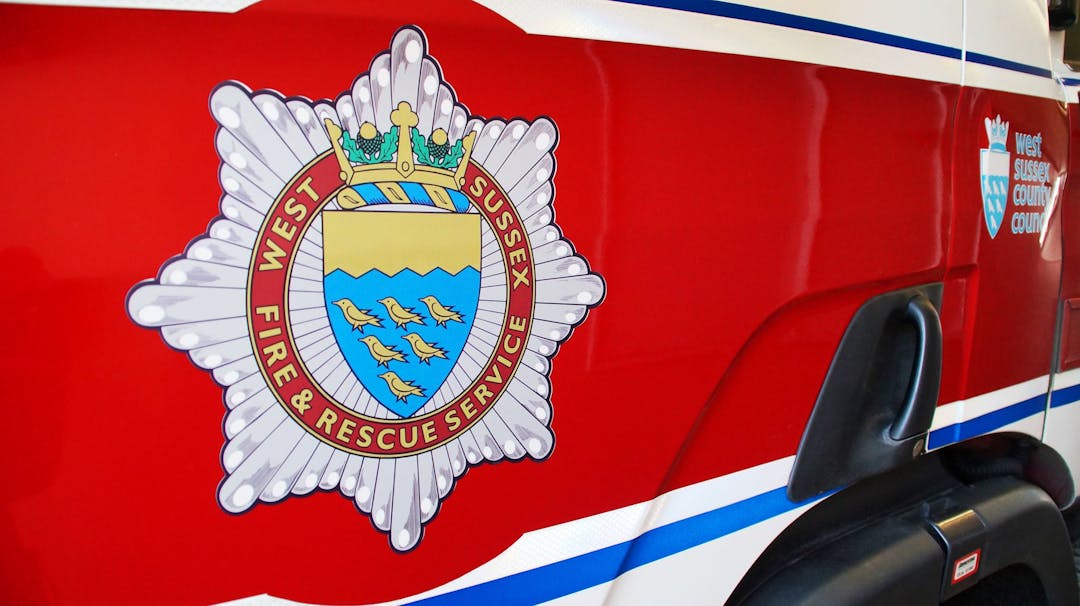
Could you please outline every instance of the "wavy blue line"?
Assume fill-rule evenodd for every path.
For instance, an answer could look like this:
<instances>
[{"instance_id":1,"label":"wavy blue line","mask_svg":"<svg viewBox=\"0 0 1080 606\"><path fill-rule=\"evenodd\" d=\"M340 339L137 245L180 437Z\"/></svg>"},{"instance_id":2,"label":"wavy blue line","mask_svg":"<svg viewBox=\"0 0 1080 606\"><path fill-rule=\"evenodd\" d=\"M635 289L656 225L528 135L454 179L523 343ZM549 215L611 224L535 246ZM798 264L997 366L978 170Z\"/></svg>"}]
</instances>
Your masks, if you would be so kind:
<instances>
[{"instance_id":1,"label":"wavy blue line","mask_svg":"<svg viewBox=\"0 0 1080 606\"><path fill-rule=\"evenodd\" d=\"M453 277L458 276L467 271L478 273L480 271L471 265L464 267L456 273L451 273L444 268L440 267L435 267L427 272L422 274L417 272L411 268L406 267L392 275L388 274L377 268L370 269L361 276L355 276L340 267L333 269L327 276L334 274L339 272L355 279L372 274L380 274L388 278L393 278L405 274L411 274L416 277L425 277L437 273Z\"/></svg>"}]
</instances>

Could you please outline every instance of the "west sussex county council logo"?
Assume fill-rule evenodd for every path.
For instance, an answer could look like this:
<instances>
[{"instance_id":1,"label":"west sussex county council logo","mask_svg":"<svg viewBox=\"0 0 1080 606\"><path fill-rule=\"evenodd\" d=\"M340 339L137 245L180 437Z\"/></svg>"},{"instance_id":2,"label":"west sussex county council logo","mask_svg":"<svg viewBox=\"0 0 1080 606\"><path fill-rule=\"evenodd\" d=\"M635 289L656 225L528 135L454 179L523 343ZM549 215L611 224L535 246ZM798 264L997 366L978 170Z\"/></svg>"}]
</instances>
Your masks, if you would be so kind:
<instances>
[{"instance_id":1,"label":"west sussex county council logo","mask_svg":"<svg viewBox=\"0 0 1080 606\"><path fill-rule=\"evenodd\" d=\"M574 250L553 221L556 126L548 119L504 121L471 116L442 76L419 29L403 28L349 89L332 102L290 98L228 82L217 87L210 98L220 159L221 215L176 258L128 294L127 311L137 324L158 329L169 346L184 351L222 387L227 408L218 501L225 510L240 514L255 505L322 490L335 490L352 499L399 552L413 549L455 482L470 465L526 457L542 461L552 451L550 361L560 344L604 296L604 282Z\"/></svg>"},{"instance_id":2,"label":"west sussex county council logo","mask_svg":"<svg viewBox=\"0 0 1080 606\"><path fill-rule=\"evenodd\" d=\"M992 121L987 117L984 121L989 147L980 150L980 168L981 190L985 222L989 234L993 239L997 234L1003 221L1009 196L1010 154L1007 149L1009 122L1002 122L1000 115Z\"/></svg>"}]
</instances>

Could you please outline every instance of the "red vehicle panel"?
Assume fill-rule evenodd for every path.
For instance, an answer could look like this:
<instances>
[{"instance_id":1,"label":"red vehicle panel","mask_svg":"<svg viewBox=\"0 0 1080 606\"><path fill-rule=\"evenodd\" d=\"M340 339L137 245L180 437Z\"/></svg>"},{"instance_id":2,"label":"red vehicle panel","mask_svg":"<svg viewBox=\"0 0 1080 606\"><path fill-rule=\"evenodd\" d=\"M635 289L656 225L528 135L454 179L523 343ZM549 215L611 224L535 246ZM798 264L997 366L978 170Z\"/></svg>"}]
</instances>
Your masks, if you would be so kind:
<instances>
[{"instance_id":1,"label":"red vehicle panel","mask_svg":"<svg viewBox=\"0 0 1080 606\"><path fill-rule=\"evenodd\" d=\"M320 4L267 0L233 15L103 9L12 6L0 7L0 88L8 196L0 234L4 279L0 328L11 344L1 355L8 415L0 430L10 460L0 499L0 596L8 603L213 603L266 593L309 603L366 603L412 596L457 579L496 557L527 533L627 507L795 455L833 359L855 312L876 294L943 282L940 313L943 342L939 404L952 416L956 403L1051 375L1059 297L1076 302L1074 189L1064 188L1076 105L1018 93L781 58L528 34L492 10L466 1ZM605 297L574 323L549 364L554 451L511 464L476 464L457 483L413 545L401 550L356 502L324 487L231 514L217 493L234 470L226 462L228 394L137 315L131 300L149 277L166 285L165 262L186 254L220 214L218 201L229 194L214 138L230 128L206 101L223 81L292 98L336 99L410 23L422 29L431 56L471 117L519 116L529 125L548 120L558 129L552 222L602 282ZM980 185L980 150L991 148L984 120L1007 120L1009 159L1046 163L1046 175L1013 176L1009 187L1032 183L1054 190L1036 209L1011 208L997 234L990 235ZM970 438L970 416L935 422L931 448ZM1061 371L1077 367L1076 313L1064 314ZM331 154L319 173L341 188ZM1037 402L1024 423L1040 424L1046 406ZM1018 149L1019 135L1040 136L1037 148ZM1010 213L1043 212L1026 223ZM474 164L465 183L487 174ZM483 196L461 189L478 209Z\"/></svg>"}]
</instances>

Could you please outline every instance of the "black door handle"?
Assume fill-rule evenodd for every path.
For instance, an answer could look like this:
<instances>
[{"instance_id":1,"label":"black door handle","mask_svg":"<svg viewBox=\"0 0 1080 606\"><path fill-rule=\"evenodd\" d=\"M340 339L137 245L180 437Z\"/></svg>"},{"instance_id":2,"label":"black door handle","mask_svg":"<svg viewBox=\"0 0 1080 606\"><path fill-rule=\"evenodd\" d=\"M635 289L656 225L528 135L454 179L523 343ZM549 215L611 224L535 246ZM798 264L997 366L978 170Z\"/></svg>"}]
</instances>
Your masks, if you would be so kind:
<instances>
[{"instance_id":1,"label":"black door handle","mask_svg":"<svg viewBox=\"0 0 1080 606\"><path fill-rule=\"evenodd\" d=\"M905 440L928 431L936 408L941 376L942 342L942 333L939 315L932 302L924 294L917 294L908 301L905 311L905 319L916 327L918 334L918 347L914 366L904 402L889 431L890 438L897 441Z\"/></svg>"}]
</instances>

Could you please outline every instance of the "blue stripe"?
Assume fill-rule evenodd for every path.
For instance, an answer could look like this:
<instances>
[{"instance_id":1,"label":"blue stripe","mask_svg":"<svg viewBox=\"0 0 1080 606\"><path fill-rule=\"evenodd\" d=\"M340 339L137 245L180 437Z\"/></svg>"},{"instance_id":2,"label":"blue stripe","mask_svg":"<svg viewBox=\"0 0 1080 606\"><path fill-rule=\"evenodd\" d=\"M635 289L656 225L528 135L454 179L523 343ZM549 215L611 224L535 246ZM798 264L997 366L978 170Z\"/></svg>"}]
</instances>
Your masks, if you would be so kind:
<instances>
[{"instance_id":1,"label":"blue stripe","mask_svg":"<svg viewBox=\"0 0 1080 606\"><path fill-rule=\"evenodd\" d=\"M929 437L928 448L936 448L978 436L1044 411L1046 404L1046 394L1041 394L1029 399L962 422L933 431Z\"/></svg>"},{"instance_id":2,"label":"blue stripe","mask_svg":"<svg viewBox=\"0 0 1080 606\"><path fill-rule=\"evenodd\" d=\"M1076 78L1061 78L1061 82L1066 85L1071 86L1076 86L1080 85L1080 79Z\"/></svg>"},{"instance_id":3,"label":"blue stripe","mask_svg":"<svg viewBox=\"0 0 1080 606\"><path fill-rule=\"evenodd\" d=\"M1060 389L1054 391L1051 397L1051 409L1080 401L1080 385L1076 385L1069 387Z\"/></svg>"},{"instance_id":4,"label":"blue stripe","mask_svg":"<svg viewBox=\"0 0 1080 606\"><path fill-rule=\"evenodd\" d=\"M1052 77L1052 72L1048 69L1041 68L979 53L971 52L967 52L967 60L973 63L981 64L1004 69L1048 78Z\"/></svg>"},{"instance_id":5,"label":"blue stripe","mask_svg":"<svg viewBox=\"0 0 1080 606\"><path fill-rule=\"evenodd\" d=\"M646 532L635 539L547 565L412 603L420 605L479 604L526 605L551 600L607 582L630 570L705 543L799 507L805 503L793 503L786 498L786 486Z\"/></svg>"},{"instance_id":6,"label":"blue stripe","mask_svg":"<svg viewBox=\"0 0 1080 606\"><path fill-rule=\"evenodd\" d=\"M928 442L928 448L937 448L990 432L1004 426L1045 411L1046 397L1041 394L1027 400L960 423L948 426L931 432ZM1080 402L1080 384L1052 391L1049 407L1054 408Z\"/></svg>"},{"instance_id":7,"label":"blue stripe","mask_svg":"<svg viewBox=\"0 0 1080 606\"><path fill-rule=\"evenodd\" d=\"M824 34L958 60L962 58L962 51L958 48L825 20L795 15L778 11L714 0L613 0L622 3L663 8L759 23ZM1050 70L988 55L969 52L966 57L970 62L1043 77L1053 77Z\"/></svg>"}]
</instances>

